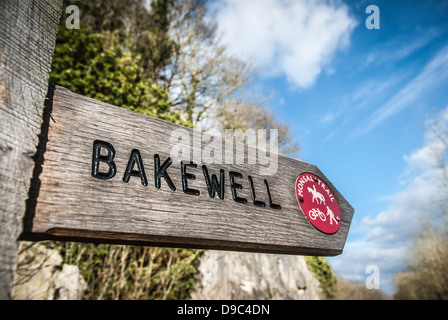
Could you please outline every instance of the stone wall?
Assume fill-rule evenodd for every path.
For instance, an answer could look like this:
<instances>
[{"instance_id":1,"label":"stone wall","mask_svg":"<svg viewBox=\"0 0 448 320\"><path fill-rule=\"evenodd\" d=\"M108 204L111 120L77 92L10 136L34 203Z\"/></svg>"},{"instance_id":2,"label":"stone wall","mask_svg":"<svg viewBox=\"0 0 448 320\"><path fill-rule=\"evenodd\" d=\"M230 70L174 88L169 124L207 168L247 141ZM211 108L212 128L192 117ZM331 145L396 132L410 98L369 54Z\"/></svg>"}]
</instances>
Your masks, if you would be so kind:
<instances>
[{"instance_id":1,"label":"stone wall","mask_svg":"<svg viewBox=\"0 0 448 320\"><path fill-rule=\"evenodd\" d=\"M197 288L192 295L192 299L276 299L313 300L322 298L322 291L319 286L319 282L308 269L304 257L287 255L246 253L215 251L206 251L201 259L197 281Z\"/></svg>"},{"instance_id":2,"label":"stone wall","mask_svg":"<svg viewBox=\"0 0 448 320\"><path fill-rule=\"evenodd\" d=\"M82 277L77 266L64 264L58 251L54 249L49 249L37 243L27 242L20 242L18 261L11 298L15 300L76 300L81 299L87 288L87 284Z\"/></svg>"}]
</instances>

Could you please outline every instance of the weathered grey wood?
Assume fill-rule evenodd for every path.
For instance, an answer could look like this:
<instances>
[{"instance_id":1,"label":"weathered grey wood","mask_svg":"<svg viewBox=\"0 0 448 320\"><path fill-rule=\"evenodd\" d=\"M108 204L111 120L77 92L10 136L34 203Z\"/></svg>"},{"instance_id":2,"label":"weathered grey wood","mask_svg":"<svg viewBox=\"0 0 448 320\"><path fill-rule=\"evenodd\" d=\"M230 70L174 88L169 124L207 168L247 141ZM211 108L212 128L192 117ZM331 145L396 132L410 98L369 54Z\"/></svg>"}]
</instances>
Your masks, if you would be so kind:
<instances>
[{"instance_id":1,"label":"weathered grey wood","mask_svg":"<svg viewBox=\"0 0 448 320\"><path fill-rule=\"evenodd\" d=\"M188 180L188 187L199 190L199 196L185 194L182 190L181 165L173 163L167 170L177 190L171 191L164 179L161 179L161 189L155 188L154 171L154 155L159 154L162 163L169 157L173 143L169 141L171 133L180 126L77 95L64 88L56 86L45 114L49 126L48 138L44 129L42 140L42 171L33 182L33 190L37 200L28 213L25 239L54 239L141 244L295 254L320 255L335 255L342 252L354 210L315 165L280 156L277 174L270 176L259 176L260 164L207 164L209 174L219 174L220 168L225 170L225 196L223 200L209 197L200 162L197 168L188 168L188 172L196 175L196 180ZM302 172L310 172L319 176L332 189L341 208L342 225L337 233L331 235L325 234L313 227L301 211L295 193L295 181ZM108 181L91 177L93 144L96 139L111 143L115 149L116 176ZM143 161L149 186L143 187L139 177L131 177L128 183L123 182L123 175L131 153L132 149L138 149ZM281 210L253 206L248 180L250 174L253 178L258 200L269 203L264 187L264 178L268 180L273 202L281 205ZM237 179L244 189L238 191L238 196L248 199L247 205L233 201L229 180L229 170L242 173L244 179ZM191 129L185 128L193 139L200 138L192 133ZM203 138L202 146L208 145L208 140ZM108 172L107 164L102 170Z\"/></svg>"},{"instance_id":2,"label":"weathered grey wood","mask_svg":"<svg viewBox=\"0 0 448 320\"><path fill-rule=\"evenodd\" d=\"M43 106L47 88L56 35L63 2L59 0L1 0L0 5L0 222L0 300L9 298L17 257L17 240L22 230L22 221L25 211L25 206L34 165L32 157L35 153L42 121Z\"/></svg>"}]
</instances>

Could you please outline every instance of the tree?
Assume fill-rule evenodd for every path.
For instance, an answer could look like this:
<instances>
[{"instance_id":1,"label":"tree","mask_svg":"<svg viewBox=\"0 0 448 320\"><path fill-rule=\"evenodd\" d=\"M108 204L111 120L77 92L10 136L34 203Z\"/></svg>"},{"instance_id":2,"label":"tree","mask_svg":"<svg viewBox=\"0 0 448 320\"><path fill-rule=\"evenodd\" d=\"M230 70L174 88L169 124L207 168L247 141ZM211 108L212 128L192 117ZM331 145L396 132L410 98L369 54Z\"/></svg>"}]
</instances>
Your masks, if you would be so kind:
<instances>
[{"instance_id":1,"label":"tree","mask_svg":"<svg viewBox=\"0 0 448 320\"><path fill-rule=\"evenodd\" d=\"M445 233L436 232L428 223L421 232L417 234L408 250L407 266L405 270L396 274L395 279L395 283L397 290L394 295L394 299L415 299L444 300L448 299L448 235L445 230Z\"/></svg>"},{"instance_id":2,"label":"tree","mask_svg":"<svg viewBox=\"0 0 448 320\"><path fill-rule=\"evenodd\" d=\"M169 121L184 125L189 125L181 119L180 113L171 110L171 102L166 91L150 79L146 78L139 64L141 59L140 55L133 57L131 52L125 50L120 44L118 35L113 32L94 33L89 26L84 25L78 30L74 29L68 30L63 25L59 28L51 72L50 81L63 86L77 93L105 102L126 108Z\"/></svg>"},{"instance_id":3,"label":"tree","mask_svg":"<svg viewBox=\"0 0 448 320\"><path fill-rule=\"evenodd\" d=\"M383 300L390 299L379 289L367 289L365 283L353 282L343 279L339 277L336 277L336 282L334 288L334 300Z\"/></svg>"},{"instance_id":4,"label":"tree","mask_svg":"<svg viewBox=\"0 0 448 320\"><path fill-rule=\"evenodd\" d=\"M240 129L244 131L248 129L267 129L268 145L270 138L270 129L278 129L278 140L280 152L289 156L297 156L299 147L293 138L288 125L277 120L275 115L267 110L268 99L264 97L259 98L247 89L253 81L257 73L249 61L242 60L229 54L225 45L220 41L215 22L207 11L206 1L197 0L175 0L170 7L169 16L171 23L169 30L171 36L177 44L172 63L162 70L162 85L169 91L174 107L184 112L188 122L201 125L202 129L219 129L222 133L226 129Z\"/></svg>"},{"instance_id":5,"label":"tree","mask_svg":"<svg viewBox=\"0 0 448 320\"><path fill-rule=\"evenodd\" d=\"M299 144L294 140L289 125L282 122L277 119L274 113L268 111L267 107L261 102L255 102L239 100L237 103L224 103L215 108L215 127L222 131L229 129L236 130L240 129L243 132L249 129L266 129L266 145L269 146L272 138L277 139L279 153L283 154L290 157L297 157L300 149ZM271 129L277 129L278 136L270 137ZM244 137L236 137L241 143Z\"/></svg>"},{"instance_id":6,"label":"tree","mask_svg":"<svg viewBox=\"0 0 448 320\"><path fill-rule=\"evenodd\" d=\"M162 85L168 90L173 101L173 105L184 112L188 122L199 123L213 107L220 104L229 99L239 90L248 84L253 71L249 63L228 55L225 47L219 40L216 30L216 23L208 16L205 2L200 0L176 0L171 7L169 18L171 23L169 33L176 43L176 48L172 63L162 70L163 78Z\"/></svg>"},{"instance_id":7,"label":"tree","mask_svg":"<svg viewBox=\"0 0 448 320\"><path fill-rule=\"evenodd\" d=\"M428 122L427 147L425 151L432 152L433 158L431 162L432 182L438 186L438 196L431 199L432 205L428 206L424 215L428 218L422 221L422 230L416 233L411 245L407 251L406 267L404 271L396 273L395 282L397 290L393 297L400 299L448 299L448 244L448 161L448 108L446 108Z\"/></svg>"},{"instance_id":8,"label":"tree","mask_svg":"<svg viewBox=\"0 0 448 320\"><path fill-rule=\"evenodd\" d=\"M169 23L168 16L169 9L172 5L173 0L154 0L150 1L142 0L99 0L95 1L87 0L78 0L74 3L80 8L82 22L89 26L93 33L114 33L118 36L118 41L125 51L130 53L133 58L140 56L138 64L142 69L144 77L156 81L160 74L160 70L170 63L175 49L175 43L168 34Z\"/></svg>"}]
</instances>

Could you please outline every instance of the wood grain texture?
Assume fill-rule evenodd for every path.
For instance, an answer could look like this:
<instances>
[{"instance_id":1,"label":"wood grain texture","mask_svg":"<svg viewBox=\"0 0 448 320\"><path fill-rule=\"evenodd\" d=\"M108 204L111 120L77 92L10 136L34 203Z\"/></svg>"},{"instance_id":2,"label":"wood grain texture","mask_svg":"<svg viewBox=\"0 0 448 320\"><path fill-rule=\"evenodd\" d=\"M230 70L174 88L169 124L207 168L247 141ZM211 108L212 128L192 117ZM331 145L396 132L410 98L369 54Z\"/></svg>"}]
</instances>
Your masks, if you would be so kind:
<instances>
[{"instance_id":1,"label":"wood grain texture","mask_svg":"<svg viewBox=\"0 0 448 320\"><path fill-rule=\"evenodd\" d=\"M200 191L198 196L186 194L182 189L181 164L173 163L167 170L176 188L173 192L162 177L160 190L155 187L154 168L154 155L159 154L162 163L169 157L173 144L170 140L171 133L180 126L77 95L64 88L56 86L47 113L49 129L42 160L42 172L37 176L34 191L37 201L29 211L27 218L27 232L24 237L30 239L55 239L202 248L275 253L318 255L336 255L342 252L354 210L325 176L313 165L279 155L277 173L270 176L259 175L260 164L207 164L209 174L219 174L221 168L225 173L225 190L224 199L210 198L200 163L197 168L188 167L188 173L196 175L196 180L188 180L188 187ZM332 190L340 206L342 222L339 231L331 235L325 234L314 228L300 210L295 193L295 181L302 172L310 172L319 176ZM117 173L111 180L100 180L91 175L93 146L95 139L111 143L116 151L115 161ZM127 184L122 180L131 152L138 148L142 159L149 186L143 186L139 177L132 176ZM252 201L248 178L251 174L258 200L269 203L264 186L264 179L268 180L273 202L281 205L281 210L255 206ZM236 203L232 197L229 175L229 171L240 172L244 178L235 180L242 185L242 189L237 191L239 197L248 199L246 204ZM189 132L193 144L201 142L200 137L190 129L183 128ZM210 141L202 138L202 148ZM107 172L107 166L100 170ZM226 141L221 141L223 149Z\"/></svg>"},{"instance_id":2,"label":"wood grain texture","mask_svg":"<svg viewBox=\"0 0 448 320\"><path fill-rule=\"evenodd\" d=\"M1 0L0 5L0 204L0 300L9 298L16 263L18 246L17 240L22 230L22 221L25 211L27 197L34 165L33 157L35 153L42 121L42 115L58 25L62 7L62 1L56 0Z\"/></svg>"}]
</instances>

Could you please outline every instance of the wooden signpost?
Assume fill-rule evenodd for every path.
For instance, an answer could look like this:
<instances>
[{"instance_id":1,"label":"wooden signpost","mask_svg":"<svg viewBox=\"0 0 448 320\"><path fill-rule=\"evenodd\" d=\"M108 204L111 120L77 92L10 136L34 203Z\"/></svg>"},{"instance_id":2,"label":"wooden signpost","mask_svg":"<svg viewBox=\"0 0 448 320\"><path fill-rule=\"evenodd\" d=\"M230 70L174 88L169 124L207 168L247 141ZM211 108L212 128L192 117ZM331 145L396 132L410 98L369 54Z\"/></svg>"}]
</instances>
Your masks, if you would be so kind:
<instances>
[{"instance_id":1,"label":"wooden signpost","mask_svg":"<svg viewBox=\"0 0 448 320\"><path fill-rule=\"evenodd\" d=\"M30 239L67 239L72 240L202 248L277 253L332 256L342 252L353 213L351 206L315 166L278 155L277 173L264 176L265 168L257 162L250 164L247 157L255 151L222 138L219 143L222 156L234 154L235 158L229 162L207 163L195 159L195 146L203 153L213 139L193 130L75 94L64 88L56 86L50 89L38 156L23 238ZM337 220L326 216L325 207L320 208L321 217L304 214L300 208L301 201L317 207L319 199L306 189L303 194L297 194L296 185L306 181L297 177L305 173L312 174L318 183L313 188L320 187L321 202L333 203L341 210ZM330 233L323 232L312 224L316 220L337 227ZM235 164L237 151L245 149L245 163ZM184 150L177 162L173 155L173 150ZM181 141L174 133L183 132Z\"/></svg>"},{"instance_id":2,"label":"wooden signpost","mask_svg":"<svg viewBox=\"0 0 448 320\"><path fill-rule=\"evenodd\" d=\"M269 169L259 162L238 162L233 159L243 149L244 159L260 152L225 140L216 140L190 129L77 95L61 87L47 86L57 29L62 8L62 0L5 0L0 2L0 151L0 299L7 299L10 295L16 263L18 238L34 240L49 239L217 249L258 252L331 256L340 254L344 247L354 210L338 191L316 166L278 155L274 174L266 174ZM213 139L214 151L222 150L222 161L208 162L202 157ZM179 159L173 156L173 150L183 151ZM44 111L44 99L48 89L47 97ZM275 155L267 154L269 160Z\"/></svg>"},{"instance_id":3,"label":"wooden signpost","mask_svg":"<svg viewBox=\"0 0 448 320\"><path fill-rule=\"evenodd\" d=\"M0 7L0 222L0 299L8 299L10 292L16 265L18 245L17 240L23 229L22 222L25 211L26 202L34 166L33 157L35 153L41 126L44 101L48 88L48 81L57 31L62 10L62 0L0 0Z\"/></svg>"}]
</instances>

